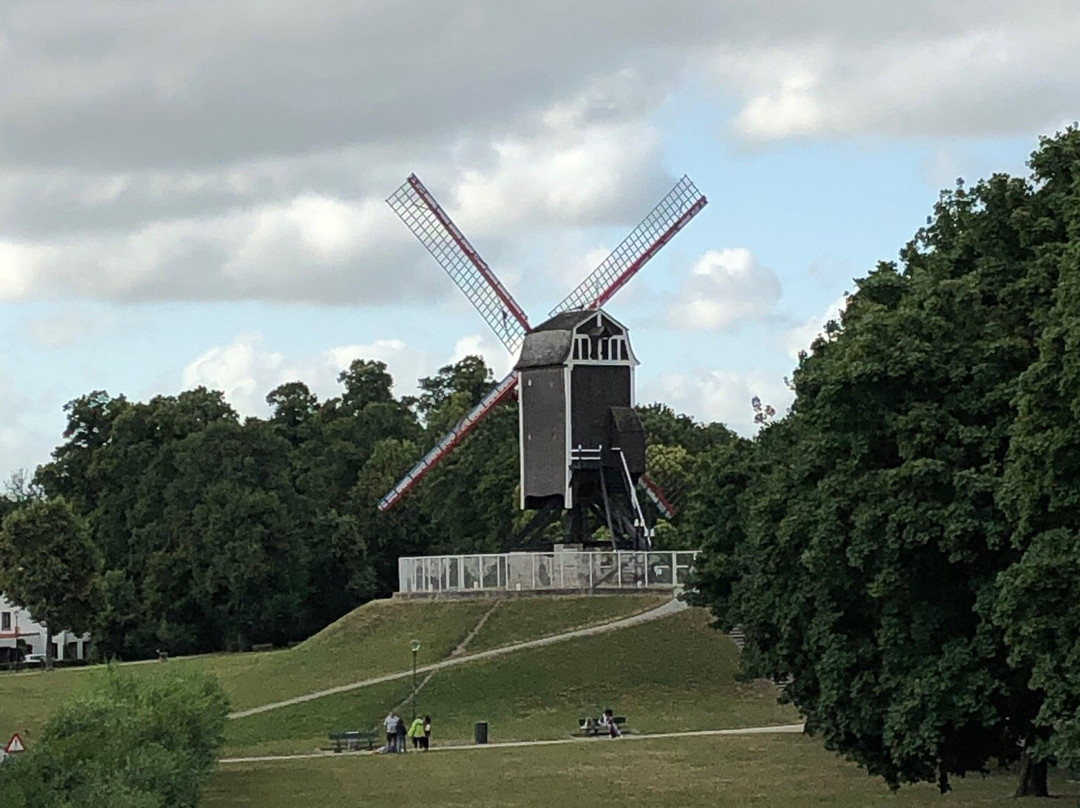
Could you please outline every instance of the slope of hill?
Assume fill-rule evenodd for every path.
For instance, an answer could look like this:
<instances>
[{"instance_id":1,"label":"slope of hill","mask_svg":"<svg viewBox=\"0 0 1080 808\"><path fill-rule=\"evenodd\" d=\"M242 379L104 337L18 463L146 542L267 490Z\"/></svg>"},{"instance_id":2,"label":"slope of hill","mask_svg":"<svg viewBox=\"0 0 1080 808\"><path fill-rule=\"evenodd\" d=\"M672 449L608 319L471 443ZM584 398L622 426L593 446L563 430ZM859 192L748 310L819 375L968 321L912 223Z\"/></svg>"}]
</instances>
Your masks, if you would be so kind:
<instances>
[{"instance_id":1,"label":"slope of hill","mask_svg":"<svg viewBox=\"0 0 1080 808\"><path fill-rule=\"evenodd\" d=\"M244 709L379 675L408 669L412 661L410 641L417 638L421 643L420 664L446 659L477 627L497 601L483 600L432 601L384 601L365 604L292 649L255 653L225 654L173 659L164 664L212 671L222 679L234 710ZM523 610L529 613L525 639L626 616L656 606L663 598L653 595L620 595L600 597L533 598L526 604L516 601L501 602L474 638L492 637L487 647L520 638L521 630L494 618L504 609L512 625ZM93 673L94 668L72 668L43 673L0 674L0 732L27 731L31 734L43 723L55 704ZM160 663L131 663L131 669L142 675L152 675L160 669Z\"/></svg>"},{"instance_id":2,"label":"slope of hill","mask_svg":"<svg viewBox=\"0 0 1080 808\"><path fill-rule=\"evenodd\" d=\"M787 723L798 720L792 709L778 705L776 688L765 682L736 682L738 652L729 639L708 626L708 617L702 610L687 610L665 618L603 634L473 662L434 673L417 695L417 711L434 716L436 740L446 742L471 739L475 721L488 721L492 740L518 740L567 737L581 716L594 715L609 706L628 717L633 728L643 732L674 731ZM325 743L328 730L374 728L389 707L398 706L409 715L411 682L404 679L326 697L229 722L226 754L249 754L305 752Z\"/></svg>"}]
</instances>

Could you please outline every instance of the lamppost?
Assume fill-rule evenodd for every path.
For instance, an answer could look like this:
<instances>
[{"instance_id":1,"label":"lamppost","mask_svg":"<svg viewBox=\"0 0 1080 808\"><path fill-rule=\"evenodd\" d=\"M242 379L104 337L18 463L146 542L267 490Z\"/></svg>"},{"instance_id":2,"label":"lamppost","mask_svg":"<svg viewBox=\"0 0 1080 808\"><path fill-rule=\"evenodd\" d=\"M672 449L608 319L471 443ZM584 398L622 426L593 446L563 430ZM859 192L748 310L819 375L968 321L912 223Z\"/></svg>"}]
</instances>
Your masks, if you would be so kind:
<instances>
[{"instance_id":1,"label":"lamppost","mask_svg":"<svg viewBox=\"0 0 1080 808\"><path fill-rule=\"evenodd\" d=\"M418 640L414 639L411 642L411 647L413 658L412 681L412 694L411 698L412 706L412 720L415 721L416 717L416 695L417 687L416 683L417 661L417 655L421 645Z\"/></svg>"}]
</instances>

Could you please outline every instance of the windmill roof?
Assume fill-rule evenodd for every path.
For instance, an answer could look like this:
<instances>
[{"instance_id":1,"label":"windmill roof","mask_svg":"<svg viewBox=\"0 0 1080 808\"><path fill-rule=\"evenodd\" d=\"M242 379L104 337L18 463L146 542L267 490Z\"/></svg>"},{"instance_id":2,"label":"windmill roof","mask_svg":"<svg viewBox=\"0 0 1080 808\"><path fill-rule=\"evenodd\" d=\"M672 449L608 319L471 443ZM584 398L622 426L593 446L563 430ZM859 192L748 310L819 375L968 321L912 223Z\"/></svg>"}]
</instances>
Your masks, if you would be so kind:
<instances>
[{"instance_id":1,"label":"windmill roof","mask_svg":"<svg viewBox=\"0 0 1080 808\"><path fill-rule=\"evenodd\" d=\"M569 310L555 315L532 329L526 336L523 343L520 358L514 369L562 365L570 355L575 327L596 314L596 310Z\"/></svg>"},{"instance_id":2,"label":"windmill roof","mask_svg":"<svg viewBox=\"0 0 1080 808\"><path fill-rule=\"evenodd\" d=\"M584 310L576 309L562 312L551 317L539 325L532 329L532 333L548 331L571 331L583 321L595 316L597 310Z\"/></svg>"},{"instance_id":3,"label":"windmill roof","mask_svg":"<svg viewBox=\"0 0 1080 808\"><path fill-rule=\"evenodd\" d=\"M527 334L523 343L520 357L514 369L562 365L570 354L573 337L573 331L569 329L561 330L534 331Z\"/></svg>"}]
</instances>

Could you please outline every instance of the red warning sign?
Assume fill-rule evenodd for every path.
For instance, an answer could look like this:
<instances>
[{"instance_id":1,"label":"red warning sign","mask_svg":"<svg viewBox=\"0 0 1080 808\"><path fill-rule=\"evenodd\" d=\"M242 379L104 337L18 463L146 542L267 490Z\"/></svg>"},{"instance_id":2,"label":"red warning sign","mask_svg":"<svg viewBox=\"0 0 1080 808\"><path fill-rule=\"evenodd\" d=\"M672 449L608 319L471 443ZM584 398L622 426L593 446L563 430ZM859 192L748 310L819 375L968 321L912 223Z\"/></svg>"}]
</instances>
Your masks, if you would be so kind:
<instances>
[{"instance_id":1,"label":"red warning sign","mask_svg":"<svg viewBox=\"0 0 1080 808\"><path fill-rule=\"evenodd\" d=\"M25 751L25 747L18 733L14 733L4 749L5 754L13 754L20 753Z\"/></svg>"}]
</instances>

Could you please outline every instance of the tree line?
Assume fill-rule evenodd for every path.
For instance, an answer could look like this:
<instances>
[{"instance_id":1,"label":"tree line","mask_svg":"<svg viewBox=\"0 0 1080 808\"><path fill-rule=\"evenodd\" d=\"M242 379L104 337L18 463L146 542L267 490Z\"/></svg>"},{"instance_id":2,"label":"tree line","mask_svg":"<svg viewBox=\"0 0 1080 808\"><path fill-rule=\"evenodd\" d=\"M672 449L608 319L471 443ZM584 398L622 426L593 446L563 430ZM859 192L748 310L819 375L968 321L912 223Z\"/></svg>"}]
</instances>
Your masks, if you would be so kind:
<instances>
[{"instance_id":1,"label":"tree line","mask_svg":"<svg viewBox=\"0 0 1080 808\"><path fill-rule=\"evenodd\" d=\"M454 452L390 512L378 512L377 503L402 474L493 386L493 374L479 357L468 357L419 382L418 396L396 398L384 363L357 359L338 377L342 392L321 402L302 381L286 383L267 394L270 417L241 419L220 392L200 388L138 402L96 390L67 404L63 441L32 477L14 477L0 509L11 511L0 534L0 587L50 626L91 630L97 655L108 658L146 658L160 650L180 654L242 649L301 640L367 600L390 595L397 587L397 558L409 555L499 550L528 517L518 510L518 431L515 401L495 409ZM720 425L702 425L659 404L641 408L655 474L677 499L692 487L694 459L710 444L734 438ZM679 532L665 527L659 541L679 547Z\"/></svg>"},{"instance_id":2,"label":"tree line","mask_svg":"<svg viewBox=\"0 0 1080 808\"><path fill-rule=\"evenodd\" d=\"M791 412L750 440L731 441L716 453L709 489L690 521L706 552L697 569L698 602L711 606L722 629L740 625L745 634L744 671L787 683L785 693L806 718L807 731L892 784L928 780L947 790L950 777L1021 759L1021 794L1046 794L1046 763L1080 766L1080 360L1080 132L1074 128L1044 141L1031 158L1029 179L1000 175L943 193L930 216L894 262L884 262L858 282L842 314L801 358L792 381L796 397Z\"/></svg>"}]
</instances>

